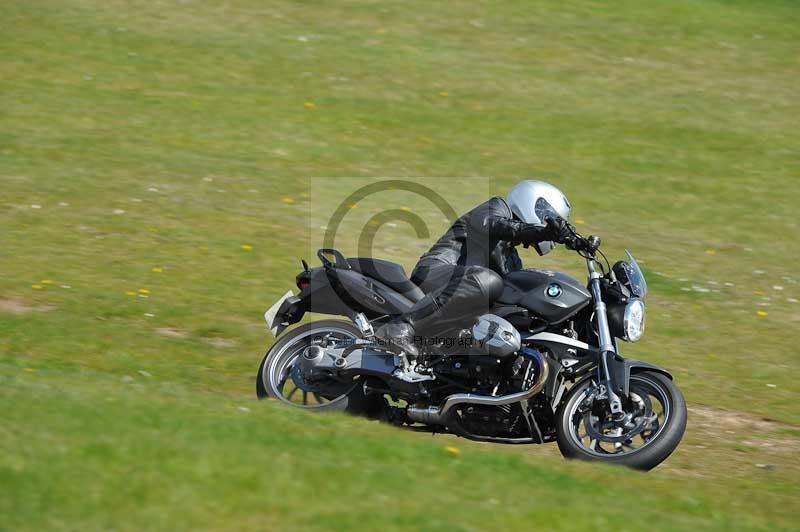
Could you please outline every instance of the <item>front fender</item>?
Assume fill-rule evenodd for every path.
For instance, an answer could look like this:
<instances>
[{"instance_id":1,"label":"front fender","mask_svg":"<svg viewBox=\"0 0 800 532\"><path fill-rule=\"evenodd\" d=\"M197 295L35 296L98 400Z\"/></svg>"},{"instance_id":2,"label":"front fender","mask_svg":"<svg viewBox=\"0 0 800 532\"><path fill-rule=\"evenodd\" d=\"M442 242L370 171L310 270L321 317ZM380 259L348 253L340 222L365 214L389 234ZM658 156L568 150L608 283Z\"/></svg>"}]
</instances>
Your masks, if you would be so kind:
<instances>
[{"instance_id":1,"label":"front fender","mask_svg":"<svg viewBox=\"0 0 800 532\"><path fill-rule=\"evenodd\" d=\"M609 357L609 371L613 387L617 393L622 393L626 398L629 394L629 384L631 374L643 371L651 371L662 374L669 378L670 380L674 380L672 374L664 369L644 361L632 359L626 359L618 355Z\"/></svg>"}]
</instances>

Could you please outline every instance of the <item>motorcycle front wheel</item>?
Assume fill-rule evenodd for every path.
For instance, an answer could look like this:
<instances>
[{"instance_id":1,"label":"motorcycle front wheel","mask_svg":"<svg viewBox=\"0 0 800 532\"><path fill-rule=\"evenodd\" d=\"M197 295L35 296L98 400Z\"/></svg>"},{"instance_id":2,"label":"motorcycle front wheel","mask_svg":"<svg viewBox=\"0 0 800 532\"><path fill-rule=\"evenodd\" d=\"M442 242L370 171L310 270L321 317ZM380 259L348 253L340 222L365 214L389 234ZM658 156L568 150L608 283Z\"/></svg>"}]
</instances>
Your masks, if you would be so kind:
<instances>
[{"instance_id":1,"label":"motorcycle front wheel","mask_svg":"<svg viewBox=\"0 0 800 532\"><path fill-rule=\"evenodd\" d=\"M557 439L560 451L565 457L570 458L621 464L638 470L649 470L660 464L676 449L684 434L687 421L687 410L682 393L668 377L659 373L647 371L631 375L629 396L622 399L625 418L621 420L612 419L604 402L591 400L596 383L590 379L575 385L558 411Z\"/></svg>"}]
</instances>

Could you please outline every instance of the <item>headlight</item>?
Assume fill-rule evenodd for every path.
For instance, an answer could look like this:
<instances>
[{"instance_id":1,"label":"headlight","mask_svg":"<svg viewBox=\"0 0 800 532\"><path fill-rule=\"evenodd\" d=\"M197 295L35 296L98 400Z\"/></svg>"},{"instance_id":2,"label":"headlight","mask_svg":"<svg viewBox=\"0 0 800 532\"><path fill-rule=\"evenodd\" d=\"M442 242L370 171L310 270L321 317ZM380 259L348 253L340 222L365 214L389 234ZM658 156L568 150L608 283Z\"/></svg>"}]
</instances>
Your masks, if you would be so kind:
<instances>
[{"instance_id":1,"label":"headlight","mask_svg":"<svg viewBox=\"0 0 800 532\"><path fill-rule=\"evenodd\" d=\"M631 342L635 342L641 339L644 333L645 328L646 310L644 302L639 299L632 299L627 305L624 312L623 322L624 334L624 340Z\"/></svg>"}]
</instances>

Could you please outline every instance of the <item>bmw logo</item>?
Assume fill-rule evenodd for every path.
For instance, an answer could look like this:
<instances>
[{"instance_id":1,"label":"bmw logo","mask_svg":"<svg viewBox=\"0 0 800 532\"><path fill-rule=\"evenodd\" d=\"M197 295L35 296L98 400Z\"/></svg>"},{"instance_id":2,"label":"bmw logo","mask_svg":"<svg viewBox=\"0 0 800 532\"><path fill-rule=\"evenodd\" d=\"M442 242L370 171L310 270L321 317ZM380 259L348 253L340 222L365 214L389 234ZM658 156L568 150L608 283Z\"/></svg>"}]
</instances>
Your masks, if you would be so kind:
<instances>
[{"instance_id":1,"label":"bmw logo","mask_svg":"<svg viewBox=\"0 0 800 532\"><path fill-rule=\"evenodd\" d=\"M556 298L560 296L563 292L562 288L559 284L553 283L548 286L546 292L548 296L552 298Z\"/></svg>"}]
</instances>

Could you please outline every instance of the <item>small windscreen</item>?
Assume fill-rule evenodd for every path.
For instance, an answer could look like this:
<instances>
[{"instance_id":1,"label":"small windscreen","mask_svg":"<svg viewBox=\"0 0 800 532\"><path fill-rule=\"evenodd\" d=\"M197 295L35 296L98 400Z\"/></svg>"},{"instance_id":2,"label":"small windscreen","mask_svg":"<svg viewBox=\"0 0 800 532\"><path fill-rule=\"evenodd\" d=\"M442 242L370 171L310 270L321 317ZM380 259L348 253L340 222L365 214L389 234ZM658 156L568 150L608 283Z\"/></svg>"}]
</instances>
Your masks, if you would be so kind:
<instances>
[{"instance_id":1,"label":"small windscreen","mask_svg":"<svg viewBox=\"0 0 800 532\"><path fill-rule=\"evenodd\" d=\"M630 288L634 295L642 299L646 298L647 292L647 285L645 277L639 265L631 253L626 250L626 254L628 258L630 268L628 271L630 286Z\"/></svg>"}]
</instances>

